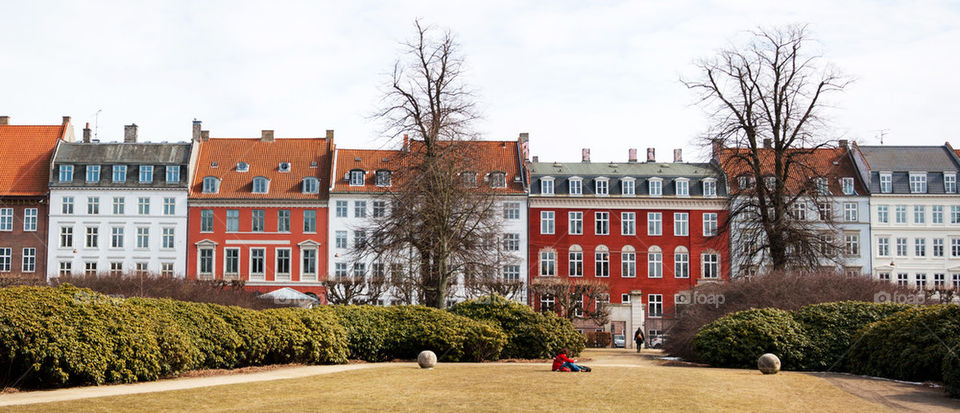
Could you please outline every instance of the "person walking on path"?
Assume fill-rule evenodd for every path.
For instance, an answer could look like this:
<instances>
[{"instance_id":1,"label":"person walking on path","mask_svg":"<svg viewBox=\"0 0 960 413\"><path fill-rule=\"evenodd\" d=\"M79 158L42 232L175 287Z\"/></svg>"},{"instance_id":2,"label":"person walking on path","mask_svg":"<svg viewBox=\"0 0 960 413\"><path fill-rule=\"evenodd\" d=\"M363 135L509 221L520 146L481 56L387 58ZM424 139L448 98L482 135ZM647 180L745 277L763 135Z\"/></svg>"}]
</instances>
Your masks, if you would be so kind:
<instances>
[{"instance_id":1,"label":"person walking on path","mask_svg":"<svg viewBox=\"0 0 960 413\"><path fill-rule=\"evenodd\" d=\"M645 338L642 330L642 326L636 330L634 338L636 345L637 352L641 352L642 347L644 342L645 342Z\"/></svg>"}]
</instances>

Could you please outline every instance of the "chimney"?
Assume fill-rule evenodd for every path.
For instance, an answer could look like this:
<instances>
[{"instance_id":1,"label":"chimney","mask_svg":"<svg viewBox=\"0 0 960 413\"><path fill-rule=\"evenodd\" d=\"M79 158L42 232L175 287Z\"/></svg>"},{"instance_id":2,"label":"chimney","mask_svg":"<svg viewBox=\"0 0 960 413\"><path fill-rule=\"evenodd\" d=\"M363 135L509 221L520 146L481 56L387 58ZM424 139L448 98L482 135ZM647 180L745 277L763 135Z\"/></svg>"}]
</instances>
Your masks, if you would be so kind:
<instances>
[{"instance_id":1,"label":"chimney","mask_svg":"<svg viewBox=\"0 0 960 413\"><path fill-rule=\"evenodd\" d=\"M401 152L409 152L410 148L409 143L409 138L407 134L404 134L403 136Z\"/></svg>"},{"instance_id":2,"label":"chimney","mask_svg":"<svg viewBox=\"0 0 960 413\"><path fill-rule=\"evenodd\" d=\"M533 156L532 158L532 162L537 163L535 162L539 162L539 157L537 156Z\"/></svg>"},{"instance_id":3,"label":"chimney","mask_svg":"<svg viewBox=\"0 0 960 413\"><path fill-rule=\"evenodd\" d=\"M64 124L65 125L70 123L71 119L71 117L69 116L63 116L62 119L62 124Z\"/></svg>"},{"instance_id":4,"label":"chimney","mask_svg":"<svg viewBox=\"0 0 960 413\"><path fill-rule=\"evenodd\" d=\"M656 162L655 152L655 148L647 148L647 162Z\"/></svg>"},{"instance_id":5,"label":"chimney","mask_svg":"<svg viewBox=\"0 0 960 413\"><path fill-rule=\"evenodd\" d=\"M719 156L721 151L723 147L723 142L720 138L711 139L711 159L719 160Z\"/></svg>"},{"instance_id":6,"label":"chimney","mask_svg":"<svg viewBox=\"0 0 960 413\"><path fill-rule=\"evenodd\" d=\"M272 130L262 130L260 142L273 142L274 140L274 131Z\"/></svg>"},{"instance_id":7,"label":"chimney","mask_svg":"<svg viewBox=\"0 0 960 413\"><path fill-rule=\"evenodd\" d=\"M325 138L329 140L332 140L334 137L334 130L326 130L326 133Z\"/></svg>"},{"instance_id":8,"label":"chimney","mask_svg":"<svg viewBox=\"0 0 960 413\"><path fill-rule=\"evenodd\" d=\"M136 124L131 124L129 125L125 125L124 130L124 143L137 143L137 128L138 128Z\"/></svg>"},{"instance_id":9,"label":"chimney","mask_svg":"<svg viewBox=\"0 0 960 413\"><path fill-rule=\"evenodd\" d=\"M207 130L202 130L200 133L200 140L204 142L210 141L209 140L209 131Z\"/></svg>"},{"instance_id":10,"label":"chimney","mask_svg":"<svg viewBox=\"0 0 960 413\"><path fill-rule=\"evenodd\" d=\"M523 133L519 133L519 137L518 140L522 142L527 142L529 139L529 133L525 132L521 132Z\"/></svg>"},{"instance_id":11,"label":"chimney","mask_svg":"<svg viewBox=\"0 0 960 413\"><path fill-rule=\"evenodd\" d=\"M844 139L842 139L838 141L838 143L840 148L847 149L848 147L848 140Z\"/></svg>"},{"instance_id":12,"label":"chimney","mask_svg":"<svg viewBox=\"0 0 960 413\"><path fill-rule=\"evenodd\" d=\"M89 122L87 122L83 130L83 143L91 143L91 130L89 127Z\"/></svg>"},{"instance_id":13,"label":"chimney","mask_svg":"<svg viewBox=\"0 0 960 413\"><path fill-rule=\"evenodd\" d=\"M684 162L682 160L682 149L673 149L673 162L678 163Z\"/></svg>"},{"instance_id":14,"label":"chimney","mask_svg":"<svg viewBox=\"0 0 960 413\"><path fill-rule=\"evenodd\" d=\"M763 148L771 148L772 146L772 139L768 138L764 138L766 139L763 139Z\"/></svg>"},{"instance_id":15,"label":"chimney","mask_svg":"<svg viewBox=\"0 0 960 413\"><path fill-rule=\"evenodd\" d=\"M590 149L588 148L583 148L582 151L582 162L585 163L590 163Z\"/></svg>"},{"instance_id":16,"label":"chimney","mask_svg":"<svg viewBox=\"0 0 960 413\"><path fill-rule=\"evenodd\" d=\"M9 125L9 123L10 117L5 115L4 116L0 116L0 125Z\"/></svg>"},{"instance_id":17,"label":"chimney","mask_svg":"<svg viewBox=\"0 0 960 413\"><path fill-rule=\"evenodd\" d=\"M197 142L201 141L202 129L202 123L200 120L194 119L192 123L192 141Z\"/></svg>"},{"instance_id":18,"label":"chimney","mask_svg":"<svg viewBox=\"0 0 960 413\"><path fill-rule=\"evenodd\" d=\"M638 161L637 154L637 149L635 148L631 148L629 149L628 150L628 162L631 163L635 163Z\"/></svg>"}]
</instances>

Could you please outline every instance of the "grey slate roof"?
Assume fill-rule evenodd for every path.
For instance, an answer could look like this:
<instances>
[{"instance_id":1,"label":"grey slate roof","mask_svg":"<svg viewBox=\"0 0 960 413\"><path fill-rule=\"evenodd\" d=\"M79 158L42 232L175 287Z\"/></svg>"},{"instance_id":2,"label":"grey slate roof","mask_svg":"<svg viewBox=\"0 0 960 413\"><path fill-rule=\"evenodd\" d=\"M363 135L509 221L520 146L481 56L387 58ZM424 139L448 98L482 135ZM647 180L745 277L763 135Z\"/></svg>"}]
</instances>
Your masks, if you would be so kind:
<instances>
[{"instance_id":1,"label":"grey slate roof","mask_svg":"<svg viewBox=\"0 0 960 413\"><path fill-rule=\"evenodd\" d=\"M50 176L50 187L149 188L188 188L188 174L192 143L102 143L62 142L58 148L53 160L53 172ZM100 180L95 182L86 182L86 170L89 165L98 165L100 169ZM59 181L60 169L64 165L74 165L73 181L65 182ZM139 183L140 168L147 165L153 166L153 178L151 182ZM114 182L113 178L114 166L126 165L126 178L121 182ZM179 180L175 182L166 182L167 171L172 168L179 168Z\"/></svg>"},{"instance_id":2,"label":"grey slate roof","mask_svg":"<svg viewBox=\"0 0 960 413\"><path fill-rule=\"evenodd\" d=\"M892 194L910 194L909 172L927 172L927 194L946 194L944 182L944 172L956 174L960 169L960 164L951 149L945 146L858 146L869 167L870 192L874 194L881 194L880 185L880 172L891 172L892 178Z\"/></svg>"},{"instance_id":3,"label":"grey slate roof","mask_svg":"<svg viewBox=\"0 0 960 413\"><path fill-rule=\"evenodd\" d=\"M663 179L662 196L675 196L673 183L676 178L689 178L689 196L702 196L702 180L708 178L717 179L717 195L722 197L728 194L720 170L709 163L665 163L647 162L625 163L598 163L576 162L561 163L537 162L530 164L531 184L530 193L535 195L540 193L540 180L544 177L554 177L554 194L566 194L568 190L568 182L570 177L579 177L583 179L582 191L583 195L592 195L594 191L594 179L602 177L609 178L609 193L613 196L619 195L622 189L621 182L623 178L635 178L635 195L640 196L649 194L648 182L650 178L659 178Z\"/></svg>"}]
</instances>

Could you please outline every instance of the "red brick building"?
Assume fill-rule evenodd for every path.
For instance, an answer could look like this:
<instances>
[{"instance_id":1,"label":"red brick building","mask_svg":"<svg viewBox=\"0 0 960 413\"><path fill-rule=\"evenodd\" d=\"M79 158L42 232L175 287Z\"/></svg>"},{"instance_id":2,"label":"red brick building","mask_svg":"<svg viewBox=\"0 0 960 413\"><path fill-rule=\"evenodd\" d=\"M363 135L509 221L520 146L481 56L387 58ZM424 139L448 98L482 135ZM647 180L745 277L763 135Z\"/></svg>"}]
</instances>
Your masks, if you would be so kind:
<instances>
[{"instance_id":1,"label":"red brick building","mask_svg":"<svg viewBox=\"0 0 960 413\"><path fill-rule=\"evenodd\" d=\"M621 335L625 329L628 343L635 329L643 325L649 339L661 334L668 328L681 294L700 283L729 279L729 239L717 229L725 217L726 188L719 169L710 164L680 162L678 152L674 163L656 163L651 150L646 163L637 163L634 150L628 163L590 163L589 150L585 149L583 163L557 163L537 162L531 163L529 270L532 280L541 277L597 279L610 286L611 324L604 327ZM552 298L531 295L531 304L537 309L552 305Z\"/></svg>"},{"instance_id":2,"label":"red brick building","mask_svg":"<svg viewBox=\"0 0 960 413\"><path fill-rule=\"evenodd\" d=\"M48 205L48 182L51 158L60 140L74 140L70 118L65 116L60 125L10 125L9 116L0 116L0 150L3 160L0 164L0 273L18 273L45 276L46 272Z\"/></svg>"},{"instance_id":3,"label":"red brick building","mask_svg":"<svg viewBox=\"0 0 960 413\"><path fill-rule=\"evenodd\" d=\"M274 139L272 131L263 131L260 139L211 138L195 124L194 142L198 147L189 197L188 279L244 280L248 289L264 292L289 287L319 298L324 296L320 281L327 275L327 202L333 149L333 131L327 131L326 138L302 138Z\"/></svg>"}]
</instances>

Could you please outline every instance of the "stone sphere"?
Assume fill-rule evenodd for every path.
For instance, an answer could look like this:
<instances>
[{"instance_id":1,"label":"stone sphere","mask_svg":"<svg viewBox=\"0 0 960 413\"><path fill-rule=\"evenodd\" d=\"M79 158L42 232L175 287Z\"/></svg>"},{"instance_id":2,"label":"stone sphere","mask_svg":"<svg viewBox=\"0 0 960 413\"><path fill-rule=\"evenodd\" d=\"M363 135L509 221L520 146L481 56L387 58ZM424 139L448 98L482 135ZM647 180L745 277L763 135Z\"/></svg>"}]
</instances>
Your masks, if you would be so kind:
<instances>
[{"instance_id":1,"label":"stone sphere","mask_svg":"<svg viewBox=\"0 0 960 413\"><path fill-rule=\"evenodd\" d=\"M437 357L435 353L429 350L425 350L418 354L417 361L419 366L424 369L432 369L437 363ZM779 361L778 366L779 368Z\"/></svg>"},{"instance_id":2,"label":"stone sphere","mask_svg":"<svg viewBox=\"0 0 960 413\"><path fill-rule=\"evenodd\" d=\"M758 369L764 374L775 374L779 372L781 367L781 363L779 358L775 355L770 353L766 353L761 356L758 360Z\"/></svg>"}]
</instances>

